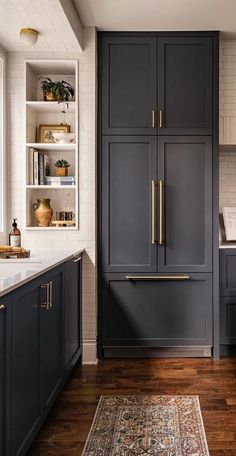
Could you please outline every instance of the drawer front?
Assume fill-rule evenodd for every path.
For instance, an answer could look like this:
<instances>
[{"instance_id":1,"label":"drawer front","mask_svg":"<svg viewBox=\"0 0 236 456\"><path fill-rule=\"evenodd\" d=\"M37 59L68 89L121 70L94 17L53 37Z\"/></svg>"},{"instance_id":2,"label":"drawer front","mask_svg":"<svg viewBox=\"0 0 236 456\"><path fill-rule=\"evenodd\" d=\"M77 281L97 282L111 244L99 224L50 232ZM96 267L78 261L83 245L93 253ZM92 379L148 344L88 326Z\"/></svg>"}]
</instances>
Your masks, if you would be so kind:
<instances>
[{"instance_id":1,"label":"drawer front","mask_svg":"<svg viewBox=\"0 0 236 456\"><path fill-rule=\"evenodd\" d=\"M236 296L236 249L221 249L220 252L220 296Z\"/></svg>"},{"instance_id":2,"label":"drawer front","mask_svg":"<svg viewBox=\"0 0 236 456\"><path fill-rule=\"evenodd\" d=\"M104 274L102 290L102 347L123 346L158 347L163 346L208 346L212 345L212 274L191 274L191 278L187 280L143 280L139 278L134 280L126 279L125 274Z\"/></svg>"},{"instance_id":3,"label":"drawer front","mask_svg":"<svg viewBox=\"0 0 236 456\"><path fill-rule=\"evenodd\" d=\"M220 300L220 343L223 345L232 345L236 344L236 297L222 297Z\"/></svg>"}]
</instances>

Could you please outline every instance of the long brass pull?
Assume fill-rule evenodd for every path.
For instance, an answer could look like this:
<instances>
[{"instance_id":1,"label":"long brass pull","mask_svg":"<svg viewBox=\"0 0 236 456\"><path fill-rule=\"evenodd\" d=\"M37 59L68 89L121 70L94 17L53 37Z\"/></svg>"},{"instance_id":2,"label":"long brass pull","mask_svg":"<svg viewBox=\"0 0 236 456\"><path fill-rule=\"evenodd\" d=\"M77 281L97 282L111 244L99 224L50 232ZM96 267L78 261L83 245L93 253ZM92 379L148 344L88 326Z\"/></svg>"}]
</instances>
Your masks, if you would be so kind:
<instances>
[{"instance_id":1,"label":"long brass pull","mask_svg":"<svg viewBox=\"0 0 236 456\"><path fill-rule=\"evenodd\" d=\"M128 275L124 277L128 280L143 281L171 281L171 280L175 281L179 281L190 280L191 277L188 275L171 275L153 276L136 276Z\"/></svg>"},{"instance_id":2,"label":"long brass pull","mask_svg":"<svg viewBox=\"0 0 236 456\"><path fill-rule=\"evenodd\" d=\"M155 128L156 126L155 117L156 119L156 114L155 110L152 110L152 128Z\"/></svg>"},{"instance_id":3,"label":"long brass pull","mask_svg":"<svg viewBox=\"0 0 236 456\"><path fill-rule=\"evenodd\" d=\"M159 243L161 246L164 242L164 182L165 181L161 180L159 182Z\"/></svg>"},{"instance_id":4,"label":"long brass pull","mask_svg":"<svg viewBox=\"0 0 236 456\"><path fill-rule=\"evenodd\" d=\"M77 262L81 261L82 257L80 257L76 258L74 261L73 259L73 263L77 263Z\"/></svg>"},{"instance_id":5,"label":"long brass pull","mask_svg":"<svg viewBox=\"0 0 236 456\"><path fill-rule=\"evenodd\" d=\"M155 180L152 180L152 244L154 244L157 242L156 235L156 198L156 184Z\"/></svg>"},{"instance_id":6,"label":"long brass pull","mask_svg":"<svg viewBox=\"0 0 236 456\"><path fill-rule=\"evenodd\" d=\"M159 127L162 128L163 128L163 112L161 109L159 112Z\"/></svg>"},{"instance_id":7,"label":"long brass pull","mask_svg":"<svg viewBox=\"0 0 236 456\"><path fill-rule=\"evenodd\" d=\"M52 308L53 306L53 283L51 280L49 283L49 307Z\"/></svg>"},{"instance_id":8,"label":"long brass pull","mask_svg":"<svg viewBox=\"0 0 236 456\"><path fill-rule=\"evenodd\" d=\"M41 304L41 308L43 308L47 310L50 310L50 306L49 293L49 283L48 283L41 285L41 289L46 289L46 301L42 303Z\"/></svg>"},{"instance_id":9,"label":"long brass pull","mask_svg":"<svg viewBox=\"0 0 236 456\"><path fill-rule=\"evenodd\" d=\"M0 306L0 311L2 311L6 309L6 306L2 304Z\"/></svg>"}]
</instances>

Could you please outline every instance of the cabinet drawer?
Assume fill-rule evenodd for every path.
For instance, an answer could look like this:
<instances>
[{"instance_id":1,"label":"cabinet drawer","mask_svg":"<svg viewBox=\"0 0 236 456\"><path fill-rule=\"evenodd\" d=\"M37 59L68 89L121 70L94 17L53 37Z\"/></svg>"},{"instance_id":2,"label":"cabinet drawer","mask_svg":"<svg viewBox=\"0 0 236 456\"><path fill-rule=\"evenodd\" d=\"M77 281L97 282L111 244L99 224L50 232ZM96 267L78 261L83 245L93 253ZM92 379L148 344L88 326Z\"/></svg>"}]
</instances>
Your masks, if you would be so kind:
<instances>
[{"instance_id":1,"label":"cabinet drawer","mask_svg":"<svg viewBox=\"0 0 236 456\"><path fill-rule=\"evenodd\" d=\"M236 297L223 297L220 301L220 343L223 345L231 345L236 344Z\"/></svg>"},{"instance_id":2,"label":"cabinet drawer","mask_svg":"<svg viewBox=\"0 0 236 456\"><path fill-rule=\"evenodd\" d=\"M102 297L102 347L123 346L138 346L143 347L212 345L212 329L211 325L212 313L212 274L192 274L190 280L160 280L160 274L158 280L127 280L125 274L104 274L103 278Z\"/></svg>"},{"instance_id":3,"label":"cabinet drawer","mask_svg":"<svg viewBox=\"0 0 236 456\"><path fill-rule=\"evenodd\" d=\"M220 252L220 296L236 296L236 249L221 249Z\"/></svg>"}]
</instances>

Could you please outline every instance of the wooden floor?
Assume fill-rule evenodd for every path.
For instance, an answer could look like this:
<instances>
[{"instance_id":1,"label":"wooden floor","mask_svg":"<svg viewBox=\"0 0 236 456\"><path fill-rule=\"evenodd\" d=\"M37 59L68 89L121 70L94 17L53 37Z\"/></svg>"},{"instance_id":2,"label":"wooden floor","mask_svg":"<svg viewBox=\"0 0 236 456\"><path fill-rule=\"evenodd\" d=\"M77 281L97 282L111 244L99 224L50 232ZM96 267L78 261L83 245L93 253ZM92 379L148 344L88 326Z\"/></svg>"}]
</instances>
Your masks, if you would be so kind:
<instances>
[{"instance_id":1,"label":"wooden floor","mask_svg":"<svg viewBox=\"0 0 236 456\"><path fill-rule=\"evenodd\" d=\"M236 359L231 358L215 362L209 359L161 360L108 360L101 362L96 366L85 366L76 368L56 403L51 413L29 453L30 456L80 456L91 425L100 395L111 394L193 394L199 395L204 423L211 456L236 456Z\"/></svg>"}]
</instances>

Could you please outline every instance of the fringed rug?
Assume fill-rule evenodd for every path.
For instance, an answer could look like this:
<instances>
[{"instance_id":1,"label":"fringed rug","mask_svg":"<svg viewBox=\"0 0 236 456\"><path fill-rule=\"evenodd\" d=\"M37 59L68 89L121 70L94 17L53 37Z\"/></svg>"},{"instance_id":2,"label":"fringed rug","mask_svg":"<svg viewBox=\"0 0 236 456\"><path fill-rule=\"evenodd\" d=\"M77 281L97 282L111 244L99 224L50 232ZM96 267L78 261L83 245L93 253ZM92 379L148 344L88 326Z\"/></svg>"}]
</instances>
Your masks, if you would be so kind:
<instances>
[{"instance_id":1,"label":"fringed rug","mask_svg":"<svg viewBox=\"0 0 236 456\"><path fill-rule=\"evenodd\" d=\"M198 396L101 396L94 419L82 456L172 456L209 456Z\"/></svg>"}]
</instances>

